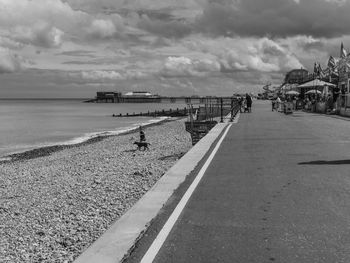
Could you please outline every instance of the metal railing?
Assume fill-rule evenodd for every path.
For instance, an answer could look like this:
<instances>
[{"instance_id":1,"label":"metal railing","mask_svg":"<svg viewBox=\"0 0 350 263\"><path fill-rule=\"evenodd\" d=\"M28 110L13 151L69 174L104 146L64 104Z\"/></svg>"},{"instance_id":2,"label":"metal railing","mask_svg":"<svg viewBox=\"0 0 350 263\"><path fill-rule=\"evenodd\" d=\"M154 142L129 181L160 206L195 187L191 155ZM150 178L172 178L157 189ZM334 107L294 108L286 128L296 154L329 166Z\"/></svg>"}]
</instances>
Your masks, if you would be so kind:
<instances>
[{"instance_id":1,"label":"metal railing","mask_svg":"<svg viewBox=\"0 0 350 263\"><path fill-rule=\"evenodd\" d=\"M205 104L194 110L194 106L191 104L188 106L189 110L189 114L188 116L189 120L185 123L186 129L191 135L193 145L195 144L203 137L216 125L218 121L214 119L220 119L220 122L224 122L224 118L229 115L231 123L240 109L240 105L237 99L233 98L216 98L213 100L207 99Z\"/></svg>"}]
</instances>

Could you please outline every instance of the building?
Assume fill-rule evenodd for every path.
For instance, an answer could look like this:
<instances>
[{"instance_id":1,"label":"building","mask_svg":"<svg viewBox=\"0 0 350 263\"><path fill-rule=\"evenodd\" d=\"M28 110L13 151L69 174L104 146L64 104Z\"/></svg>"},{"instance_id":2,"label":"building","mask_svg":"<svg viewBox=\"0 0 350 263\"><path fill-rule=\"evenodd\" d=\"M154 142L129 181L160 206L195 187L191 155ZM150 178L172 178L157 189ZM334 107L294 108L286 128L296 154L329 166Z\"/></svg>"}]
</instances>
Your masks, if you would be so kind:
<instances>
[{"instance_id":1,"label":"building","mask_svg":"<svg viewBox=\"0 0 350 263\"><path fill-rule=\"evenodd\" d=\"M342 94L349 93L350 81L350 71L349 67L350 59L349 57L346 57L339 60L338 69L339 78L338 81L338 87L340 90Z\"/></svg>"},{"instance_id":2,"label":"building","mask_svg":"<svg viewBox=\"0 0 350 263\"><path fill-rule=\"evenodd\" d=\"M95 98L95 102L108 102L117 103L121 102L122 96L123 95L119 92L97 92L97 94Z\"/></svg>"},{"instance_id":3,"label":"building","mask_svg":"<svg viewBox=\"0 0 350 263\"><path fill-rule=\"evenodd\" d=\"M302 69L296 69L289 71L286 75L284 80L284 84L301 84L305 82L310 80L310 74L306 69Z\"/></svg>"}]
</instances>

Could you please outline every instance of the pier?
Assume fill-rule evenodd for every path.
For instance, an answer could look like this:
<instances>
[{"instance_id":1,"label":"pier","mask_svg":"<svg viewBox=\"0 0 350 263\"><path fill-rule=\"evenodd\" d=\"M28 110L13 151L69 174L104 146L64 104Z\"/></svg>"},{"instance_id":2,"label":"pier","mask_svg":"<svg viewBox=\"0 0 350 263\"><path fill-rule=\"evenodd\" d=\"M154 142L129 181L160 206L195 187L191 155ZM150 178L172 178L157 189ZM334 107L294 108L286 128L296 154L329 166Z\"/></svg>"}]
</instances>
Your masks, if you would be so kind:
<instances>
[{"instance_id":1,"label":"pier","mask_svg":"<svg viewBox=\"0 0 350 263\"><path fill-rule=\"evenodd\" d=\"M90 103L174 103L195 104L199 104L220 103L220 99L229 99L232 97L203 96L205 97L199 96L161 96L157 95L143 96L126 96L119 92L98 92L95 98L84 101Z\"/></svg>"}]
</instances>

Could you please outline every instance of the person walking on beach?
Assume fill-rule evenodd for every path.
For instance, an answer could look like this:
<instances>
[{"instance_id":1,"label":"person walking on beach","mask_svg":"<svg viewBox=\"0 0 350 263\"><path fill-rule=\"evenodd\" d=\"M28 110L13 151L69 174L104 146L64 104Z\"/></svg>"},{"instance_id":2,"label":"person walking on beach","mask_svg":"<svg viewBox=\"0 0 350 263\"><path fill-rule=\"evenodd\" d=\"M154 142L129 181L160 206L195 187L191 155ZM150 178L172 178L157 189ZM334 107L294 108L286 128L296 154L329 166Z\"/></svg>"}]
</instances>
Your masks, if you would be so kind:
<instances>
[{"instance_id":1,"label":"person walking on beach","mask_svg":"<svg viewBox=\"0 0 350 263\"><path fill-rule=\"evenodd\" d=\"M248 110L248 112L251 112L252 102L252 98L251 97L247 92L246 95L246 103Z\"/></svg>"},{"instance_id":2,"label":"person walking on beach","mask_svg":"<svg viewBox=\"0 0 350 263\"><path fill-rule=\"evenodd\" d=\"M140 142L142 142L146 141L145 133L144 132L142 128L142 126L139 127Z\"/></svg>"}]
</instances>

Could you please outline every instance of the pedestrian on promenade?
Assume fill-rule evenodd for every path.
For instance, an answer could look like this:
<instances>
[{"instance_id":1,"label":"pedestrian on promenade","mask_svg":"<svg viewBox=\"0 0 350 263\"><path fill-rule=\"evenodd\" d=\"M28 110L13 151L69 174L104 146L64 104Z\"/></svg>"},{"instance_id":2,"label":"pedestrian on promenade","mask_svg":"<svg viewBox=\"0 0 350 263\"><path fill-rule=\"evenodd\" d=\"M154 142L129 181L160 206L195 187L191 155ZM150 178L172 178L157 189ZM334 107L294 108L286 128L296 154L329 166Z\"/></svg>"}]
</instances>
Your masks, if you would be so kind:
<instances>
[{"instance_id":1,"label":"pedestrian on promenade","mask_svg":"<svg viewBox=\"0 0 350 263\"><path fill-rule=\"evenodd\" d=\"M335 111L336 107L336 103L340 93L340 91L339 86L338 88L337 86L333 88L333 108Z\"/></svg>"},{"instance_id":2,"label":"pedestrian on promenade","mask_svg":"<svg viewBox=\"0 0 350 263\"><path fill-rule=\"evenodd\" d=\"M297 110L297 97L295 96L292 97L293 106L293 110Z\"/></svg>"},{"instance_id":3,"label":"pedestrian on promenade","mask_svg":"<svg viewBox=\"0 0 350 263\"><path fill-rule=\"evenodd\" d=\"M316 112L316 104L317 100L316 99L316 95L312 95L311 100L311 110L312 112Z\"/></svg>"},{"instance_id":4,"label":"pedestrian on promenade","mask_svg":"<svg viewBox=\"0 0 350 263\"><path fill-rule=\"evenodd\" d=\"M276 106L276 101L277 100L273 99L271 100L272 110L273 111L274 111L276 107L275 104Z\"/></svg>"},{"instance_id":5,"label":"pedestrian on promenade","mask_svg":"<svg viewBox=\"0 0 350 263\"><path fill-rule=\"evenodd\" d=\"M244 100L242 96L241 95L238 99L239 109L240 109L240 113L242 113L243 101Z\"/></svg>"},{"instance_id":6,"label":"pedestrian on promenade","mask_svg":"<svg viewBox=\"0 0 350 263\"><path fill-rule=\"evenodd\" d=\"M145 133L144 132L142 128L142 126L139 127L140 142L142 142L146 141Z\"/></svg>"},{"instance_id":7,"label":"pedestrian on promenade","mask_svg":"<svg viewBox=\"0 0 350 263\"><path fill-rule=\"evenodd\" d=\"M328 94L328 96L326 102L327 107L326 109L326 113L328 113L332 112L333 108L333 98L331 94Z\"/></svg>"},{"instance_id":8,"label":"pedestrian on promenade","mask_svg":"<svg viewBox=\"0 0 350 263\"><path fill-rule=\"evenodd\" d=\"M275 103L277 104L276 108L277 106L277 111L279 112L283 111L281 109L281 100L279 96L278 95Z\"/></svg>"},{"instance_id":9,"label":"pedestrian on promenade","mask_svg":"<svg viewBox=\"0 0 350 263\"><path fill-rule=\"evenodd\" d=\"M246 103L248 110L248 112L251 112L252 102L252 98L251 97L247 92L246 95Z\"/></svg>"}]
</instances>

